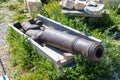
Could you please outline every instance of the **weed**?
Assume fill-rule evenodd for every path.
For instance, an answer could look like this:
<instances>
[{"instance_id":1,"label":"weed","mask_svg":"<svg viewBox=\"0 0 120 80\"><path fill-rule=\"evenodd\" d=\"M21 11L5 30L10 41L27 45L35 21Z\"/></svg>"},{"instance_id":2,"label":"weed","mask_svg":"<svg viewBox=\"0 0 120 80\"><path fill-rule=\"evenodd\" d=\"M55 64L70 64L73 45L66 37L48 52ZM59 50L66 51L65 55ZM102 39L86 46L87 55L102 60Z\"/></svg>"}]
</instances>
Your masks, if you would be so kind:
<instances>
[{"instance_id":1,"label":"weed","mask_svg":"<svg viewBox=\"0 0 120 80\"><path fill-rule=\"evenodd\" d=\"M6 2L8 0L0 0L0 3Z\"/></svg>"},{"instance_id":2,"label":"weed","mask_svg":"<svg viewBox=\"0 0 120 80\"><path fill-rule=\"evenodd\" d=\"M16 1L16 0L13 1L11 0L10 1L5 4L5 5L10 11L14 11L19 14L21 14L25 11L22 11L26 9L26 8L24 4Z\"/></svg>"},{"instance_id":3,"label":"weed","mask_svg":"<svg viewBox=\"0 0 120 80\"><path fill-rule=\"evenodd\" d=\"M12 22L18 21L23 22L27 20L29 18L25 17L27 16L23 14L19 15L21 14L17 14L13 16L15 17L12 18Z\"/></svg>"}]
</instances>

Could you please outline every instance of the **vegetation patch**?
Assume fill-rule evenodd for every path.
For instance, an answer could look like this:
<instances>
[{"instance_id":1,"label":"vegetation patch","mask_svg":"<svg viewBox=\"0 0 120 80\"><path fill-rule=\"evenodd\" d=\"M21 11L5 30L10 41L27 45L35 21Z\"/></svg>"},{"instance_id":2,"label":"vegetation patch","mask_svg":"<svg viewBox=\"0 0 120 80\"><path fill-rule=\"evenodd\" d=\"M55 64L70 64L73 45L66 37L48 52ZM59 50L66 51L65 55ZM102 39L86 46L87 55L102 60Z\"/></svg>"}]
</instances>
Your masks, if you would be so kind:
<instances>
[{"instance_id":1,"label":"vegetation patch","mask_svg":"<svg viewBox=\"0 0 120 80\"><path fill-rule=\"evenodd\" d=\"M44 80L42 79L51 80L55 80L53 79L57 77L57 73L59 73L59 69L58 71L57 68L55 68L51 62L43 57L44 56L40 56L38 52L35 49L30 43L27 39L26 37L22 36L21 36L15 31L11 28L9 28L8 33L7 40L10 46L10 50L9 52L12 57L11 59L11 63L14 68L15 72L13 74L14 78L16 78L16 80L39 80L37 79Z\"/></svg>"}]
</instances>

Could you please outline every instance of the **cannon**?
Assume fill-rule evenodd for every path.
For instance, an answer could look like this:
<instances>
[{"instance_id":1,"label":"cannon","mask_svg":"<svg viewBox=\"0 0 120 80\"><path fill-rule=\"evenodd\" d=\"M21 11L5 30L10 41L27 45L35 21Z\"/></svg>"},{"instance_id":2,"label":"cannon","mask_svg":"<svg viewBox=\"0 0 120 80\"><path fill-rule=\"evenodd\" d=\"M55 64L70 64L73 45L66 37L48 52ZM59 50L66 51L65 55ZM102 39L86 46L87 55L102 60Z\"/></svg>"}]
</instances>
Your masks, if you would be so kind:
<instances>
[{"instance_id":1,"label":"cannon","mask_svg":"<svg viewBox=\"0 0 120 80\"><path fill-rule=\"evenodd\" d=\"M96 41L87 39L82 37L80 37L64 32L57 30L53 28L44 26L44 25L41 20L29 20L28 22L24 22L22 25L18 22L16 22L13 24L15 27L21 29L19 28L23 29L24 33L31 37L31 38L37 42L42 43L58 48L67 52L76 53L78 54L81 53L87 57L90 61L95 61L93 62L99 61L102 57L104 53L104 48L102 44Z\"/></svg>"}]
</instances>

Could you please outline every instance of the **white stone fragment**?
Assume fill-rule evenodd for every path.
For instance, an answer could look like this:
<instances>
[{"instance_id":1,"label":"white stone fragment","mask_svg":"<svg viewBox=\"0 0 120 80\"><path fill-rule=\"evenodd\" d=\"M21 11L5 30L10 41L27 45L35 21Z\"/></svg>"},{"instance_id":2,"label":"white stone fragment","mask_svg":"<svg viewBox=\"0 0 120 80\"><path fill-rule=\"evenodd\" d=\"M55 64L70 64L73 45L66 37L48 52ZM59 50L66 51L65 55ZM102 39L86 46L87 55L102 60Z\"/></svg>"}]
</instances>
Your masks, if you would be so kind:
<instances>
[{"instance_id":1,"label":"white stone fragment","mask_svg":"<svg viewBox=\"0 0 120 80\"><path fill-rule=\"evenodd\" d=\"M64 53L63 56L64 54L64 59L68 60L73 58L73 54L71 53Z\"/></svg>"},{"instance_id":2,"label":"white stone fragment","mask_svg":"<svg viewBox=\"0 0 120 80\"><path fill-rule=\"evenodd\" d=\"M84 10L84 9L86 5L86 1L75 0L75 9L80 10Z\"/></svg>"},{"instance_id":3,"label":"white stone fragment","mask_svg":"<svg viewBox=\"0 0 120 80\"><path fill-rule=\"evenodd\" d=\"M97 2L91 1L89 1L89 3L88 1L86 5L88 6L92 6L97 7Z\"/></svg>"},{"instance_id":4,"label":"white stone fragment","mask_svg":"<svg viewBox=\"0 0 120 80\"><path fill-rule=\"evenodd\" d=\"M104 4L98 4L97 7L91 6L86 6L84 9L85 12L89 14L101 14L104 7Z\"/></svg>"}]
</instances>

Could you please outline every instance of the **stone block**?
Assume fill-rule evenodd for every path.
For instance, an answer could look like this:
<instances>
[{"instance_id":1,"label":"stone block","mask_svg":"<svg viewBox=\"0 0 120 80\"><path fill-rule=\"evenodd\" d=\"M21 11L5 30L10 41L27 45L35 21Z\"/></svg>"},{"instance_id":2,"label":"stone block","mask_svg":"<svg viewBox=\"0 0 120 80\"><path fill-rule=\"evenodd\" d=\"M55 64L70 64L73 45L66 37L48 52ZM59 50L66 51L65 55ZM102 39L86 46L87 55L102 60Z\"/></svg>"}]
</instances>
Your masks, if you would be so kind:
<instances>
[{"instance_id":1,"label":"stone block","mask_svg":"<svg viewBox=\"0 0 120 80\"><path fill-rule=\"evenodd\" d=\"M73 54L69 53L64 53L63 56L64 54L64 59L68 60L73 58Z\"/></svg>"},{"instance_id":2,"label":"stone block","mask_svg":"<svg viewBox=\"0 0 120 80\"><path fill-rule=\"evenodd\" d=\"M74 4L75 4L74 0L62 0L60 3L61 6L65 8L72 9L74 8Z\"/></svg>"},{"instance_id":3,"label":"stone block","mask_svg":"<svg viewBox=\"0 0 120 80\"><path fill-rule=\"evenodd\" d=\"M36 12L40 11L40 10L42 6L41 0L26 0L24 1L27 6L27 7L29 11L30 12Z\"/></svg>"},{"instance_id":4,"label":"stone block","mask_svg":"<svg viewBox=\"0 0 120 80\"><path fill-rule=\"evenodd\" d=\"M75 9L80 10L84 10L84 9L86 5L86 1L75 0Z\"/></svg>"}]
</instances>

